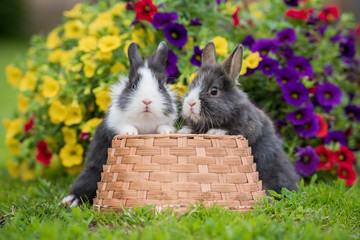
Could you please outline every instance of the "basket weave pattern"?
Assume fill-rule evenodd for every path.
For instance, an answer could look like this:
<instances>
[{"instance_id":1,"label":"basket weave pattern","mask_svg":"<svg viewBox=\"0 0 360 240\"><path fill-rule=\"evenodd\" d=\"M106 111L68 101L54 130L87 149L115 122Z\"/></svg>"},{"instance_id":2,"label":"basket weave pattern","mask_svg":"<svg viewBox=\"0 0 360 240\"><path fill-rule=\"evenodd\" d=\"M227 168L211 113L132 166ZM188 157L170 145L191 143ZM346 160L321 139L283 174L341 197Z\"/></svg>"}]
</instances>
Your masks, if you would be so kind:
<instances>
[{"instance_id":1,"label":"basket weave pattern","mask_svg":"<svg viewBox=\"0 0 360 240\"><path fill-rule=\"evenodd\" d=\"M98 184L97 196L94 200L94 207L103 212L107 206L121 212L122 207L131 208L137 205L141 206L153 204L159 208L175 207L176 211L183 212L192 204L200 202L206 205L210 205L214 203L225 206L229 209L235 209L241 211L248 211L254 205L254 201L263 195L262 182L258 178L258 174L247 140L241 136L191 135L171 134L173 135L139 135L135 136L121 135L115 136L112 143L112 148L109 148L107 164L103 168L101 180Z\"/></svg>"}]
</instances>

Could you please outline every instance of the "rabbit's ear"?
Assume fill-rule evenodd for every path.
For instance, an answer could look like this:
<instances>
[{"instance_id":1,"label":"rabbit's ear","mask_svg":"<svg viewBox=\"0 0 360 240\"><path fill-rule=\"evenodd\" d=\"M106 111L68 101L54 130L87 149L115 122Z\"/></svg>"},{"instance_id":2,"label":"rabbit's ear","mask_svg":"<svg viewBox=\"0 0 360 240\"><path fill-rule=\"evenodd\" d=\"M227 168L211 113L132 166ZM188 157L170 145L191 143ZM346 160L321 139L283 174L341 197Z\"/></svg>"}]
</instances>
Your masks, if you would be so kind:
<instances>
[{"instance_id":1,"label":"rabbit's ear","mask_svg":"<svg viewBox=\"0 0 360 240\"><path fill-rule=\"evenodd\" d=\"M168 50L167 45L163 40L159 45L154 57L154 59L153 61L157 64L161 65L162 68L165 68L167 58L167 54Z\"/></svg>"},{"instance_id":2,"label":"rabbit's ear","mask_svg":"<svg viewBox=\"0 0 360 240\"><path fill-rule=\"evenodd\" d=\"M139 45L134 42L133 42L129 45L128 50L128 57L130 65L130 68L134 70L138 68L138 67L142 65L143 61L143 60L140 54L139 49Z\"/></svg>"},{"instance_id":3,"label":"rabbit's ear","mask_svg":"<svg viewBox=\"0 0 360 240\"><path fill-rule=\"evenodd\" d=\"M231 80L232 80L236 83L242 67L243 55L243 48L241 44L239 44L234 50L228 58L223 62L222 66L226 73L230 76Z\"/></svg>"},{"instance_id":4,"label":"rabbit's ear","mask_svg":"<svg viewBox=\"0 0 360 240\"><path fill-rule=\"evenodd\" d=\"M216 57L215 46L213 42L209 42L205 47L203 50L201 58L201 63L203 67L203 65L212 64L216 64Z\"/></svg>"}]
</instances>

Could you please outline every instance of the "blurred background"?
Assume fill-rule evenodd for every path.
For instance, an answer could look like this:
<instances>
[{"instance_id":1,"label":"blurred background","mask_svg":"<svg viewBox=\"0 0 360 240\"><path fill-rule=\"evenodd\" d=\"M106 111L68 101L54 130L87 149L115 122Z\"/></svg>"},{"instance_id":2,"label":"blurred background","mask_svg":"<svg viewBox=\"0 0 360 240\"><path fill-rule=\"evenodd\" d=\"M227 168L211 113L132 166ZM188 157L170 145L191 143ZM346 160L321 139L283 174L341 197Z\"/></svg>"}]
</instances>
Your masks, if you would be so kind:
<instances>
[{"instance_id":1,"label":"blurred background","mask_svg":"<svg viewBox=\"0 0 360 240\"><path fill-rule=\"evenodd\" d=\"M38 34L45 35L56 26L61 23L63 11L71 9L77 2L94 2L97 0L89 0L85 1L77 0L0 0L0 119L9 116L16 108L16 93L6 81L4 71L7 64L24 55L28 47L28 43L32 34ZM358 22L360 19L360 0L325 0L325 5L332 4L337 4L340 8L342 12L352 12L355 16ZM0 158L9 157L4 141L4 127L1 121L0 128ZM0 161L0 167L5 164L5 161Z\"/></svg>"}]
</instances>

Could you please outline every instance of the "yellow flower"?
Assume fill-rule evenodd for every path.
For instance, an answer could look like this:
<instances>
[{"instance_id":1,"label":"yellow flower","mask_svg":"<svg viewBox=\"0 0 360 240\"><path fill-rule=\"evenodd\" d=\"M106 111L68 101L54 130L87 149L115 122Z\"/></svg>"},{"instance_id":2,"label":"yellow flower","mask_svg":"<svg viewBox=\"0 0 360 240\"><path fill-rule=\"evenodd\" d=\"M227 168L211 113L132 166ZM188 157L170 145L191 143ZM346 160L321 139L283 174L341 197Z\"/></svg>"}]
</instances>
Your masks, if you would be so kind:
<instances>
[{"instance_id":1,"label":"yellow flower","mask_svg":"<svg viewBox=\"0 0 360 240\"><path fill-rule=\"evenodd\" d=\"M81 131L86 133L90 132L94 129L101 123L103 119L101 118L93 118L89 120L82 126Z\"/></svg>"},{"instance_id":2,"label":"yellow flower","mask_svg":"<svg viewBox=\"0 0 360 240\"><path fill-rule=\"evenodd\" d=\"M89 52L95 50L97 45L97 39L95 37L91 36L89 36L82 38L79 42L79 49L80 51Z\"/></svg>"},{"instance_id":3,"label":"yellow flower","mask_svg":"<svg viewBox=\"0 0 360 240\"><path fill-rule=\"evenodd\" d=\"M65 23L64 28L64 35L66 38L70 38L79 39L85 35L86 29L86 25L79 20L73 20Z\"/></svg>"},{"instance_id":4,"label":"yellow flower","mask_svg":"<svg viewBox=\"0 0 360 240\"><path fill-rule=\"evenodd\" d=\"M99 87L92 90L95 95L96 101L95 101L98 107L99 105L100 110L105 111L107 110L110 105L111 99L108 88L106 89L101 88L103 87Z\"/></svg>"},{"instance_id":5,"label":"yellow flower","mask_svg":"<svg viewBox=\"0 0 360 240\"><path fill-rule=\"evenodd\" d=\"M6 133L6 139L10 139L17 135L18 134L22 132L23 128L23 119L21 118L16 118L12 120L8 119L9 118L4 118L3 121L4 127L5 125Z\"/></svg>"},{"instance_id":6,"label":"yellow flower","mask_svg":"<svg viewBox=\"0 0 360 240\"><path fill-rule=\"evenodd\" d=\"M76 132L75 130L68 127L64 126L61 130L63 134L63 139L64 137L65 144L75 144L77 140L76 141L77 136L76 138Z\"/></svg>"},{"instance_id":7,"label":"yellow flower","mask_svg":"<svg viewBox=\"0 0 360 240\"><path fill-rule=\"evenodd\" d=\"M188 38L187 44L186 42L185 49L188 50L192 50L193 48L194 38L190 36Z\"/></svg>"},{"instance_id":8,"label":"yellow flower","mask_svg":"<svg viewBox=\"0 0 360 240\"><path fill-rule=\"evenodd\" d=\"M184 85L182 81L179 81L178 83L171 85L170 84L170 89L174 92L177 97L182 98L185 93L187 92L188 88L188 87Z\"/></svg>"},{"instance_id":9,"label":"yellow flower","mask_svg":"<svg viewBox=\"0 0 360 240\"><path fill-rule=\"evenodd\" d=\"M7 138L5 142L7 146L8 147L11 154L16 155L20 155L21 150L20 148L20 144L19 140L12 138Z\"/></svg>"},{"instance_id":10,"label":"yellow flower","mask_svg":"<svg viewBox=\"0 0 360 240\"><path fill-rule=\"evenodd\" d=\"M256 53L251 53L246 57L247 67L251 69L253 69L257 68L262 59L260 56L259 52L254 52Z\"/></svg>"},{"instance_id":11,"label":"yellow flower","mask_svg":"<svg viewBox=\"0 0 360 240\"><path fill-rule=\"evenodd\" d=\"M18 94L17 96L18 104L17 104L19 111L23 112L21 113L26 113L28 109L28 107L30 100L29 98L22 95L23 94Z\"/></svg>"},{"instance_id":12,"label":"yellow flower","mask_svg":"<svg viewBox=\"0 0 360 240\"><path fill-rule=\"evenodd\" d=\"M19 88L20 91L34 91L36 86L37 78L37 74L36 72L28 71L30 72L26 72L20 83Z\"/></svg>"},{"instance_id":13,"label":"yellow flower","mask_svg":"<svg viewBox=\"0 0 360 240\"><path fill-rule=\"evenodd\" d=\"M116 49L121 46L120 38L116 36L108 36L110 35L102 37L99 41L98 46L100 50L100 51L104 52L108 52L112 51Z\"/></svg>"},{"instance_id":14,"label":"yellow flower","mask_svg":"<svg viewBox=\"0 0 360 240\"><path fill-rule=\"evenodd\" d=\"M147 43L151 43L154 42L155 36L153 32L148 29L147 30L148 35L147 42Z\"/></svg>"},{"instance_id":15,"label":"yellow flower","mask_svg":"<svg viewBox=\"0 0 360 240\"><path fill-rule=\"evenodd\" d=\"M18 87L19 84L22 78L23 73L21 69L12 65L7 65L5 71L6 76L8 83L10 83L14 88Z\"/></svg>"},{"instance_id":16,"label":"yellow flower","mask_svg":"<svg viewBox=\"0 0 360 240\"><path fill-rule=\"evenodd\" d=\"M125 42L124 51L125 54L128 58L128 51L129 45L133 42L129 40L128 40Z\"/></svg>"},{"instance_id":17,"label":"yellow flower","mask_svg":"<svg viewBox=\"0 0 360 240\"><path fill-rule=\"evenodd\" d=\"M125 65L121 63L118 62L114 64L110 69L111 72L117 74L121 71L125 71L126 69Z\"/></svg>"},{"instance_id":18,"label":"yellow flower","mask_svg":"<svg viewBox=\"0 0 360 240\"><path fill-rule=\"evenodd\" d=\"M246 75L247 69L247 61L245 58L242 63L241 71L240 72L240 76L244 75L245 73Z\"/></svg>"},{"instance_id":19,"label":"yellow flower","mask_svg":"<svg viewBox=\"0 0 360 240\"><path fill-rule=\"evenodd\" d=\"M45 97L50 98L54 97L58 94L60 90L60 86L58 82L58 81L53 78L49 76L44 76L42 77L43 81L42 90L42 95Z\"/></svg>"},{"instance_id":20,"label":"yellow flower","mask_svg":"<svg viewBox=\"0 0 360 240\"><path fill-rule=\"evenodd\" d=\"M84 165L82 164L78 165L77 165L67 168L66 169L67 173L75 175L79 174L83 169L84 167Z\"/></svg>"},{"instance_id":21,"label":"yellow flower","mask_svg":"<svg viewBox=\"0 0 360 240\"><path fill-rule=\"evenodd\" d=\"M124 2L120 2L122 3L118 3L113 6L109 11L108 9L108 13L109 13L115 16L122 16L122 15L126 10L126 3Z\"/></svg>"},{"instance_id":22,"label":"yellow flower","mask_svg":"<svg viewBox=\"0 0 360 240\"><path fill-rule=\"evenodd\" d=\"M60 123L64 121L67 114L67 108L59 101L55 101L53 102L52 102L48 110L48 114L52 123L56 124Z\"/></svg>"},{"instance_id":23,"label":"yellow flower","mask_svg":"<svg viewBox=\"0 0 360 240\"><path fill-rule=\"evenodd\" d=\"M70 167L81 164L83 159L83 151L84 153L83 147L79 144L65 144L63 148L61 148L59 156L64 167Z\"/></svg>"},{"instance_id":24,"label":"yellow flower","mask_svg":"<svg viewBox=\"0 0 360 240\"><path fill-rule=\"evenodd\" d=\"M213 39L213 43L215 44L215 50L218 55L222 56L226 56L228 52L227 48L228 46L228 44L225 38L218 36Z\"/></svg>"},{"instance_id":25,"label":"yellow flower","mask_svg":"<svg viewBox=\"0 0 360 240\"><path fill-rule=\"evenodd\" d=\"M65 50L61 49L57 49L53 51L48 54L48 58L49 62L54 63L60 63L63 55L65 52Z\"/></svg>"},{"instance_id":26,"label":"yellow flower","mask_svg":"<svg viewBox=\"0 0 360 240\"><path fill-rule=\"evenodd\" d=\"M255 17L259 19L263 19L265 16L263 12L259 10L259 4L256 2L253 2L249 3L249 6L250 14Z\"/></svg>"},{"instance_id":27,"label":"yellow flower","mask_svg":"<svg viewBox=\"0 0 360 240\"><path fill-rule=\"evenodd\" d=\"M79 4L75 4L75 6L69 11L64 11L63 14L65 17L72 18L80 18L81 14L82 16L81 8L81 4L77 3Z\"/></svg>"},{"instance_id":28,"label":"yellow flower","mask_svg":"<svg viewBox=\"0 0 360 240\"><path fill-rule=\"evenodd\" d=\"M42 102L44 98L44 97L41 92L38 92L35 96L35 101L40 102Z\"/></svg>"},{"instance_id":29,"label":"yellow flower","mask_svg":"<svg viewBox=\"0 0 360 240\"><path fill-rule=\"evenodd\" d=\"M197 74L197 72L195 72L191 74L188 81L188 84L190 84L196 76Z\"/></svg>"},{"instance_id":30,"label":"yellow flower","mask_svg":"<svg viewBox=\"0 0 360 240\"><path fill-rule=\"evenodd\" d=\"M59 35L59 30L57 29L53 29L55 30L52 30L49 34L47 38L46 45L46 46L48 49L52 49L56 48L61 45L62 41L59 36L58 33Z\"/></svg>"},{"instance_id":31,"label":"yellow flower","mask_svg":"<svg viewBox=\"0 0 360 240\"><path fill-rule=\"evenodd\" d=\"M105 30L103 29L107 29L108 33L110 33L114 35L118 34L118 29L115 25L113 21L113 17L111 13L100 13L96 18L89 26L89 34L95 36L99 36L99 32Z\"/></svg>"},{"instance_id":32,"label":"yellow flower","mask_svg":"<svg viewBox=\"0 0 360 240\"><path fill-rule=\"evenodd\" d=\"M226 2L225 5L224 13L231 15L236 11L237 7L237 6L232 4L231 2Z\"/></svg>"},{"instance_id":33,"label":"yellow flower","mask_svg":"<svg viewBox=\"0 0 360 240\"><path fill-rule=\"evenodd\" d=\"M30 167L29 167L28 163L24 162L23 161L20 165L19 170L20 176L23 181L29 181L35 179L35 169Z\"/></svg>"},{"instance_id":34,"label":"yellow flower","mask_svg":"<svg viewBox=\"0 0 360 240\"><path fill-rule=\"evenodd\" d=\"M110 52L105 52L97 51L95 55L95 58L101 60L105 61L109 61L112 60L112 54L111 50Z\"/></svg>"},{"instance_id":35,"label":"yellow flower","mask_svg":"<svg viewBox=\"0 0 360 240\"><path fill-rule=\"evenodd\" d=\"M11 177L16 178L19 176L19 164L14 162L10 160L6 160L6 163L9 169L9 173Z\"/></svg>"},{"instance_id":36,"label":"yellow flower","mask_svg":"<svg viewBox=\"0 0 360 240\"><path fill-rule=\"evenodd\" d=\"M77 124L81 122L83 117L83 112L81 106L77 105L78 106L68 105L67 108L67 112L65 118L65 125L69 126L72 125Z\"/></svg>"},{"instance_id":37,"label":"yellow flower","mask_svg":"<svg viewBox=\"0 0 360 240\"><path fill-rule=\"evenodd\" d=\"M68 51L64 51L61 57L60 63L62 67L65 67L69 62L76 54L77 52L77 48L74 48Z\"/></svg>"},{"instance_id":38,"label":"yellow flower","mask_svg":"<svg viewBox=\"0 0 360 240\"><path fill-rule=\"evenodd\" d=\"M93 77L95 73L96 68L97 66L94 60L88 60L84 62L84 67L83 69L86 77L89 78Z\"/></svg>"},{"instance_id":39,"label":"yellow flower","mask_svg":"<svg viewBox=\"0 0 360 240\"><path fill-rule=\"evenodd\" d=\"M131 35L132 41L137 43L138 44L140 45L138 46L145 47L145 42L144 44L143 39L145 34L145 30L142 28L138 28L133 31Z\"/></svg>"}]
</instances>

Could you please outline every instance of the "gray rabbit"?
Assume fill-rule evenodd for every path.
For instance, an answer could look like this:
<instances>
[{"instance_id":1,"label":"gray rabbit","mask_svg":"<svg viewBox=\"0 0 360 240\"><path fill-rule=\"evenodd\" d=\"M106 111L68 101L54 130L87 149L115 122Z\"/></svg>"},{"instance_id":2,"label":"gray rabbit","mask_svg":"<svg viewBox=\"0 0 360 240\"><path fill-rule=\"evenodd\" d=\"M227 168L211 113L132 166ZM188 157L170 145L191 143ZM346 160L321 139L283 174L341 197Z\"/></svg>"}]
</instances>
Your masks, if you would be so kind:
<instances>
[{"instance_id":1,"label":"gray rabbit","mask_svg":"<svg viewBox=\"0 0 360 240\"><path fill-rule=\"evenodd\" d=\"M205 133L223 135L242 135L247 138L253 154L259 174L259 178L263 181L263 188L266 190L273 190L280 194L282 188L286 188L289 190L297 190L297 183L299 183L299 177L296 173L293 165L288 159L282 148L282 142L276 135L272 122L266 114L249 101L247 94L238 88L236 85L239 74L241 70L243 55L243 49L241 45L238 45L228 58L224 61L222 65L216 63L215 48L214 44L210 42L205 47L202 54L202 65L184 97L182 105L182 112L186 120L188 125L183 127L179 132L182 133Z\"/></svg>"}]
</instances>

